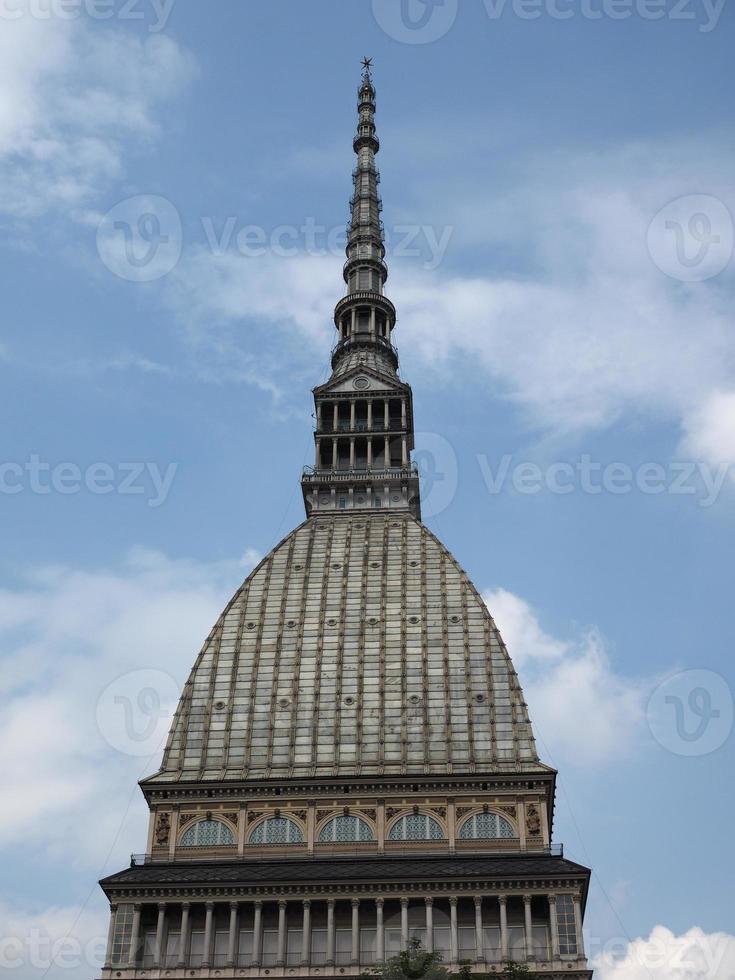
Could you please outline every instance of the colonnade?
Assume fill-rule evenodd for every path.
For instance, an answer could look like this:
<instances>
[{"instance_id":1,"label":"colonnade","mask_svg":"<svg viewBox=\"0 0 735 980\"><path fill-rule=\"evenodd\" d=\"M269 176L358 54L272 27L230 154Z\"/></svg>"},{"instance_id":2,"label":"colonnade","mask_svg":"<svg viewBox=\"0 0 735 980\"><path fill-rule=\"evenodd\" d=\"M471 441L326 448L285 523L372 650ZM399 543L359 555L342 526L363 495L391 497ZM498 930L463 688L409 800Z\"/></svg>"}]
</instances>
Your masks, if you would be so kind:
<instances>
[{"instance_id":1,"label":"colonnade","mask_svg":"<svg viewBox=\"0 0 735 980\"><path fill-rule=\"evenodd\" d=\"M560 934L556 894L546 895L542 917L532 911L532 902L539 897L527 893L495 896L473 895L474 918L464 903L460 920L458 897L387 897L339 899L280 898L275 900L135 903L113 906L106 961L107 969L219 967L284 965L298 961L299 965L334 965L337 961L357 966L383 961L398 950L386 946L386 903L391 903L391 940L400 921L400 949L405 949L420 920L423 949L435 950L437 904L441 903L442 936L448 919L449 944L440 949L446 962L454 964L469 958L478 962L504 962L511 958L532 962L536 959L558 961L562 956L583 959L581 897L565 894ZM534 946L534 926L548 928L550 947L540 952ZM371 942L369 956L361 947L362 918L368 919ZM349 959L345 944L337 951L337 905L344 925L339 934L346 940L349 931ZM319 910L319 936L327 942L314 954L314 912ZM500 940L497 948L488 949L486 935L489 925ZM194 907L197 915L197 948L195 952L192 931ZM509 926L508 902L514 899L514 927ZM241 931L247 922L248 948L242 949ZM169 926L176 933L175 953L168 942ZM468 950L466 937L474 926L474 948ZM264 935L275 940L275 948L264 949ZM518 926L519 898L522 902L522 928ZM267 934L264 930L266 910L269 923ZM516 941L522 931L521 949Z\"/></svg>"}]
</instances>

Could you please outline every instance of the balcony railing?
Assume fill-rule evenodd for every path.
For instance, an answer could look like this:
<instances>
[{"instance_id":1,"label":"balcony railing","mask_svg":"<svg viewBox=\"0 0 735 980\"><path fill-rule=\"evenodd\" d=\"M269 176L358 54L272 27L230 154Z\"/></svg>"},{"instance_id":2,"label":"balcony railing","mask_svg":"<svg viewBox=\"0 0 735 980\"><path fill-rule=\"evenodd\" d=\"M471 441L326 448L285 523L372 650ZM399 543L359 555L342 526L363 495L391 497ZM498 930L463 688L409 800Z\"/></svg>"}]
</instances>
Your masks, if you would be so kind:
<instances>
[{"instance_id":1,"label":"balcony railing","mask_svg":"<svg viewBox=\"0 0 735 980\"><path fill-rule=\"evenodd\" d=\"M200 854L198 859L209 861L214 856L221 860L238 861L265 857L270 852L287 847L289 860L310 861L321 860L328 850L339 851L339 858L363 856L371 851L371 845L377 850L377 842L368 842L353 846L349 844L317 843L315 852L307 852L306 844L290 845L246 845L244 856L238 854L236 847L201 849L207 852L206 856ZM505 841L505 848L502 840L488 841L476 840L456 841L457 849L465 854L487 855L489 848L494 853L523 854L560 857L564 856L563 844L554 844L550 846L522 844L516 839ZM395 854L402 849L414 856L424 850L428 853L435 853L438 845L446 849L450 846L447 840L435 841L386 841L386 851ZM133 853L130 857L130 867L170 861L167 847L160 853ZM198 854L189 854L190 848L178 848L176 854L176 861L184 857L194 861ZM487 847L494 844L499 846Z\"/></svg>"}]
</instances>

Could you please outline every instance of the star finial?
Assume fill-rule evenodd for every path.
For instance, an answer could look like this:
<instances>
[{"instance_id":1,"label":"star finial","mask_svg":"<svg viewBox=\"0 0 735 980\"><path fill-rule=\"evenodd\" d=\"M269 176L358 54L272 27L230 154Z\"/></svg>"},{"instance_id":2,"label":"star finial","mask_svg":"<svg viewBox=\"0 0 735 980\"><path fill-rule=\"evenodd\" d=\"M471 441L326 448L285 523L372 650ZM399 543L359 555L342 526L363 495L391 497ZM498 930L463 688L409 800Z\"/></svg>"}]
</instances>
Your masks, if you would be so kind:
<instances>
[{"instance_id":1,"label":"star finial","mask_svg":"<svg viewBox=\"0 0 735 980\"><path fill-rule=\"evenodd\" d=\"M363 70L365 74L370 74L373 58L364 57L362 62Z\"/></svg>"}]
</instances>

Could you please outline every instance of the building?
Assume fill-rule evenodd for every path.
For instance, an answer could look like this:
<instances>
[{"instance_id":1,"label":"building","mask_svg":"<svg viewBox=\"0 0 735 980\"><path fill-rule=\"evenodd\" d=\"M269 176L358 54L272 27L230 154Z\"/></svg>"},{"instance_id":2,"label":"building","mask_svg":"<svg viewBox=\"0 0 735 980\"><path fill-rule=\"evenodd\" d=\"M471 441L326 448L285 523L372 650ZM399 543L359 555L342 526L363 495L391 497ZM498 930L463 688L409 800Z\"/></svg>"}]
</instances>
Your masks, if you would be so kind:
<instances>
[{"instance_id":1,"label":"building","mask_svg":"<svg viewBox=\"0 0 735 980\"><path fill-rule=\"evenodd\" d=\"M151 813L146 854L133 857L131 867L100 882L112 906L104 979L352 976L399 951L412 937L440 952L451 969L468 960L479 974L498 970L510 958L547 977L590 977L581 932L590 873L551 844L556 772L539 760L521 688L500 634L476 590L452 555L421 522L419 477L411 459L414 427L411 388L400 377L392 337L397 313L384 291L387 273L376 162L375 91L367 61L361 84L344 296L336 305L331 378L316 389L315 463L301 477L307 519L272 550L237 591L208 636L181 696L159 772L140 783Z\"/></svg>"}]
</instances>

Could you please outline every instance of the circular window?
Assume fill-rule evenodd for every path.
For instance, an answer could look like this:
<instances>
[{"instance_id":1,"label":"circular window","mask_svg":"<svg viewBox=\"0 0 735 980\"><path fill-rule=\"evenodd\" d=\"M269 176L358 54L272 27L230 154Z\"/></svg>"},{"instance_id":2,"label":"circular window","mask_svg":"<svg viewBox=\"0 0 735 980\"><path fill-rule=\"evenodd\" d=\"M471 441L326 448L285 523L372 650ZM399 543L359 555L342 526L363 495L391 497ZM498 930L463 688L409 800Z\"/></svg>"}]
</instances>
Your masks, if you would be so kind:
<instances>
[{"instance_id":1,"label":"circular window","mask_svg":"<svg viewBox=\"0 0 735 980\"><path fill-rule=\"evenodd\" d=\"M369 381L367 377L360 376L354 380L353 385L355 389L363 390L369 387Z\"/></svg>"},{"instance_id":2,"label":"circular window","mask_svg":"<svg viewBox=\"0 0 735 980\"><path fill-rule=\"evenodd\" d=\"M255 629L255 623L253 622L248 622L247 624L247 628L248 630L252 630Z\"/></svg>"}]
</instances>

